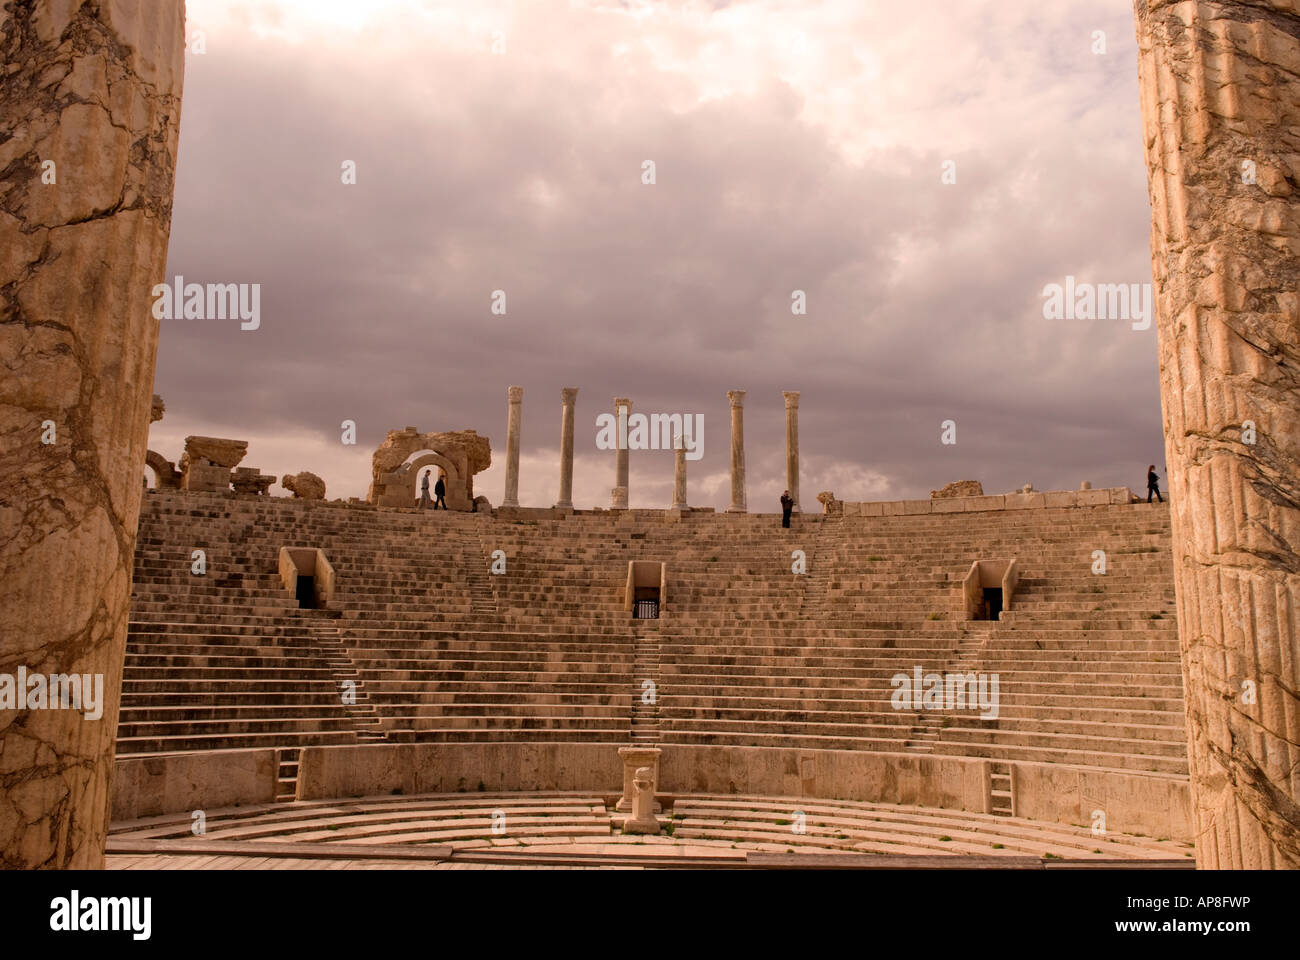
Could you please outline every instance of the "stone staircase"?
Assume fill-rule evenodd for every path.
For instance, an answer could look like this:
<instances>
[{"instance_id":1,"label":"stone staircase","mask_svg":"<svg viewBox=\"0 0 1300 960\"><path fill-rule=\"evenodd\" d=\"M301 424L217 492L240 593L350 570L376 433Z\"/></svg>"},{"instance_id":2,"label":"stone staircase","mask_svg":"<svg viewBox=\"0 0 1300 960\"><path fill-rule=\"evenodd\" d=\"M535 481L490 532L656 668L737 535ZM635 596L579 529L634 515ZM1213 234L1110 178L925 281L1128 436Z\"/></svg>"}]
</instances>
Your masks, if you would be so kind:
<instances>
[{"instance_id":1,"label":"stone staircase","mask_svg":"<svg viewBox=\"0 0 1300 960\"><path fill-rule=\"evenodd\" d=\"M635 658L633 673L634 684L630 723L632 744L652 746L657 744L659 739L659 689L661 682L660 664L661 652L658 636L658 620L636 621Z\"/></svg>"}]
</instances>

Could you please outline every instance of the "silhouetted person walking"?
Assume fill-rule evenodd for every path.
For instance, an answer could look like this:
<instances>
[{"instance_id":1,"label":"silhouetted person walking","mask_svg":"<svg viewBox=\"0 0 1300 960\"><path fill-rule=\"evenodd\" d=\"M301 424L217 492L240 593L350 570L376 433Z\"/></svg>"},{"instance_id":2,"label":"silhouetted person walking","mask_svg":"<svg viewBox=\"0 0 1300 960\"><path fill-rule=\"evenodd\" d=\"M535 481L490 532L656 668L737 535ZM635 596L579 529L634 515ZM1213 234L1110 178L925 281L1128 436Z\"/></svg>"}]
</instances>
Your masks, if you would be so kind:
<instances>
[{"instance_id":1,"label":"silhouetted person walking","mask_svg":"<svg viewBox=\"0 0 1300 960\"><path fill-rule=\"evenodd\" d=\"M432 502L429 493L429 475L431 471L427 471L422 475L421 490L421 496L418 505L418 509L427 509Z\"/></svg>"},{"instance_id":2,"label":"silhouetted person walking","mask_svg":"<svg viewBox=\"0 0 1300 960\"><path fill-rule=\"evenodd\" d=\"M782 507L782 525L785 529L790 527L790 522L794 500L790 495L790 491L787 488L780 499Z\"/></svg>"},{"instance_id":3,"label":"silhouetted person walking","mask_svg":"<svg viewBox=\"0 0 1300 960\"><path fill-rule=\"evenodd\" d=\"M434 487L435 500L433 509L437 510L440 503L443 510L448 510L444 497L445 493L445 484L441 472Z\"/></svg>"},{"instance_id":4,"label":"silhouetted person walking","mask_svg":"<svg viewBox=\"0 0 1300 960\"><path fill-rule=\"evenodd\" d=\"M1148 503L1152 503L1152 494L1163 504L1163 498L1160 493L1158 485L1158 477L1155 471L1155 465L1150 465L1148 469L1147 483L1148 493Z\"/></svg>"}]
</instances>

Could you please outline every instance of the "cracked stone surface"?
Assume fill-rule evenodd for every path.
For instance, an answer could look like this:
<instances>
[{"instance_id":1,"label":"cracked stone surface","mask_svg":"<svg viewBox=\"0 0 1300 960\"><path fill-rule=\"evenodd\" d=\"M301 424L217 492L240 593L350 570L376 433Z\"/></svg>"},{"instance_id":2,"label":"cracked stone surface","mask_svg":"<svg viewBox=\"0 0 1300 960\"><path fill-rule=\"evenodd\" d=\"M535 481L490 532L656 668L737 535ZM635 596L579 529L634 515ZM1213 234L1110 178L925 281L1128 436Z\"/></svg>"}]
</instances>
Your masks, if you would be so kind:
<instances>
[{"instance_id":1,"label":"cracked stone surface","mask_svg":"<svg viewBox=\"0 0 1300 960\"><path fill-rule=\"evenodd\" d=\"M0 80L0 346L0 574L7 602L0 606L0 672L104 674L103 717L92 722L73 710L0 710L0 866L7 868L102 868L134 546L151 406L158 323L151 315L151 287L163 279L170 221L183 74L184 1L8 0L0 26L5 68ZM42 443L46 420L53 423L54 443Z\"/></svg>"},{"instance_id":2,"label":"cracked stone surface","mask_svg":"<svg viewBox=\"0 0 1300 960\"><path fill-rule=\"evenodd\" d=\"M1300 491L1300 145L1300 0L1241 0L1235 2L1135 0L1143 122L1153 217L1152 240L1161 381L1193 799L1197 821L1196 858L1201 868L1300 868ZM1248 442L1248 420L1256 426L1255 443Z\"/></svg>"}]
</instances>

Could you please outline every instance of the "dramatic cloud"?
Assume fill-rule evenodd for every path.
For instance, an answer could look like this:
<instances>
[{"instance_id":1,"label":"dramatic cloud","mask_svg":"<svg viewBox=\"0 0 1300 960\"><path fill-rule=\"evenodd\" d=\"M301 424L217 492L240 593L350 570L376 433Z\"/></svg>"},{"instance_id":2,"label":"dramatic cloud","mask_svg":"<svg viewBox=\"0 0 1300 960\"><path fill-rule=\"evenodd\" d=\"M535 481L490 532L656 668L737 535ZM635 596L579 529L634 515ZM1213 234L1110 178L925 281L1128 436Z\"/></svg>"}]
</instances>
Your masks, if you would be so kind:
<instances>
[{"instance_id":1,"label":"dramatic cloud","mask_svg":"<svg viewBox=\"0 0 1300 960\"><path fill-rule=\"evenodd\" d=\"M1090 283L1149 283L1149 223L1129 0L1057 5L1025 0L877 2L503 4L189 1L189 28L204 30L207 52L189 54L169 272L192 281L262 283L261 328L242 332L236 320L164 320L155 389L167 399L167 418L153 426L151 446L174 460L187 433L250 439L248 464L276 474L310 468L326 478L331 496L365 495L370 453L389 429L476 429L493 439L494 463L475 485L495 503L502 498L507 385L525 386L520 501L549 506L558 494L559 388L579 386L575 503L607 505L614 455L595 449L595 419L617 395L632 397L635 411L704 414L705 458L689 465L692 503L727 506L728 389L747 389L745 421L750 509L775 510L784 481L784 390L800 390L804 509L823 488L845 499L921 496L953 479L981 479L987 491L1141 483L1162 447L1154 335L1122 320L1045 321L1042 289L1071 275ZM636 451L632 456L632 505L665 507L671 499L672 453ZM339 443L342 420L357 421L358 446ZM940 423L957 421L958 444L940 445ZM792 291L806 291L807 316L791 315ZM507 314L491 314L492 291L506 291ZM341 183L343 161L356 162L356 185ZM656 163L656 184L641 183L645 160Z\"/></svg>"}]
</instances>

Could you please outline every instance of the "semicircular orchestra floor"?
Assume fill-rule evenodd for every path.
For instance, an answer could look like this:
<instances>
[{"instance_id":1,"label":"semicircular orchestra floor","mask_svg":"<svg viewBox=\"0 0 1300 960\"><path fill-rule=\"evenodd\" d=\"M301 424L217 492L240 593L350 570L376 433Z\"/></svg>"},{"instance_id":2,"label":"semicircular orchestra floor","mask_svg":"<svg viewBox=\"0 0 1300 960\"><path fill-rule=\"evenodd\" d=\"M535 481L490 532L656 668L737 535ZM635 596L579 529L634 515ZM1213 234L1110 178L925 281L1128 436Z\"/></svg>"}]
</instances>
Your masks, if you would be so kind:
<instances>
[{"instance_id":1,"label":"semicircular orchestra floor","mask_svg":"<svg viewBox=\"0 0 1300 960\"><path fill-rule=\"evenodd\" d=\"M1191 843L1110 832L1097 836L1089 828L949 810L859 802L772 797L681 795L661 798L663 832L657 836L623 835L612 798L583 793L387 796L240 807L202 812L202 818L187 812L112 824L107 868L280 868L534 866L780 866L780 854L859 855L838 865L873 865L865 855L945 856L955 868L975 863L972 858L1019 858L1016 862L1127 861L1194 863ZM803 867L824 862L799 858Z\"/></svg>"}]
</instances>

